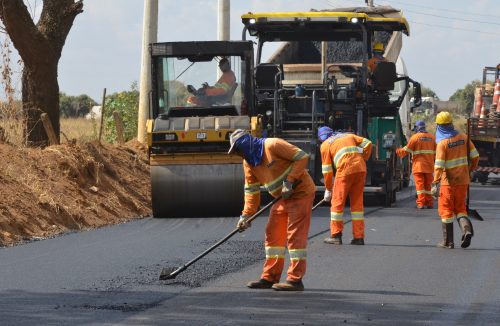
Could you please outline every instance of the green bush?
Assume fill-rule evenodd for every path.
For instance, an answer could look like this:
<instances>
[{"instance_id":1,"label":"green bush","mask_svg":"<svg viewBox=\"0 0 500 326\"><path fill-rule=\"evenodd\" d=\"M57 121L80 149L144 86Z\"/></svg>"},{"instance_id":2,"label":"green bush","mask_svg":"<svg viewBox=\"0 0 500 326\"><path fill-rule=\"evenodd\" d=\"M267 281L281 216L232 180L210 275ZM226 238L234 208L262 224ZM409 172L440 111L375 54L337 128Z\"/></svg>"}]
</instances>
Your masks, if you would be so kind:
<instances>
[{"instance_id":1,"label":"green bush","mask_svg":"<svg viewBox=\"0 0 500 326\"><path fill-rule=\"evenodd\" d=\"M130 91L126 91L115 93L106 97L104 117L105 132L104 133L106 141L112 143L117 141L117 135L113 112L116 111L120 114L123 122L125 135L125 141L135 138L137 134L138 122L139 92L136 81L131 86Z\"/></svg>"}]
</instances>

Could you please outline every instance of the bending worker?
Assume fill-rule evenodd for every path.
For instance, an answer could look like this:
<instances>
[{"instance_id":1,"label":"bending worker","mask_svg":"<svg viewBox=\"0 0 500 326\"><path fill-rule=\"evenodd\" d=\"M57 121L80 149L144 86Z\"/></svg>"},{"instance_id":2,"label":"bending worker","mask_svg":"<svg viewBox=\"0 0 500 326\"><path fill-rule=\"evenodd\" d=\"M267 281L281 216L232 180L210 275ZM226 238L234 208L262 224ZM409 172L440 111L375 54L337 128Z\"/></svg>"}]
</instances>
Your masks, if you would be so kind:
<instances>
[{"instance_id":1,"label":"bending worker","mask_svg":"<svg viewBox=\"0 0 500 326\"><path fill-rule=\"evenodd\" d=\"M194 95L189 97L187 101L191 104L200 105L210 105L214 103L218 99L222 96L226 95L232 90L236 83L236 78L234 73L231 69L230 63L227 58L222 58L219 62L218 66L222 73L221 77L219 79L213 86L209 86L207 82L203 83L202 88L197 90L191 85L187 85L187 90Z\"/></svg>"},{"instance_id":2,"label":"bending worker","mask_svg":"<svg viewBox=\"0 0 500 326\"><path fill-rule=\"evenodd\" d=\"M436 117L437 128L436 133L436 140L437 144L434 177L431 192L434 197L439 197L438 208L438 213L441 218L443 234L443 241L438 243L437 247L454 249L453 220L455 215L462 231L461 248L467 248L470 244L473 233L472 225L467 213L466 202L467 191L470 180L470 171L477 167L479 159L479 154L471 141L467 142L467 136L455 130L452 121L452 115L448 112L444 111L439 113Z\"/></svg>"},{"instance_id":3,"label":"bending worker","mask_svg":"<svg viewBox=\"0 0 500 326\"><path fill-rule=\"evenodd\" d=\"M372 143L367 139L351 133L334 132L330 127L322 127L318 129L318 137L322 144L320 148L322 161L322 170L324 177L325 188L324 201L331 201L331 219L330 223L331 233L331 237L324 240L326 243L342 245L342 234L344 225L343 217L345 202L349 195L352 221L352 226L353 238L350 244L357 245L364 245L364 213L363 196L366 173L366 162L371 154Z\"/></svg>"},{"instance_id":4,"label":"bending worker","mask_svg":"<svg viewBox=\"0 0 500 326\"><path fill-rule=\"evenodd\" d=\"M411 137L407 145L396 150L397 155L402 158L408 154L412 154L412 172L415 183L417 196L416 203L418 209L422 209L427 208L432 209L434 204L432 195L431 194L431 184L433 180L434 162L435 158L436 142L435 136L426 131L425 121L418 120L415 125L415 129L416 133Z\"/></svg>"},{"instance_id":5,"label":"bending worker","mask_svg":"<svg viewBox=\"0 0 500 326\"><path fill-rule=\"evenodd\" d=\"M281 291L302 291L304 288L302 280L306 271L307 239L311 217L312 207L316 189L313 181L306 170L309 156L304 151L279 138L254 138L246 131L239 129L233 132L230 137L230 149L228 153L235 153L244 159L243 164L245 180L245 187L244 208L237 227L242 231L250 226L246 219L256 213L260 205L260 188L262 184L273 197L283 196L271 209L265 233L265 250L266 258L260 280L249 282L247 286L253 289L265 289L270 288ZM286 282L279 283L284 265L285 249L287 245L290 259Z\"/></svg>"}]
</instances>

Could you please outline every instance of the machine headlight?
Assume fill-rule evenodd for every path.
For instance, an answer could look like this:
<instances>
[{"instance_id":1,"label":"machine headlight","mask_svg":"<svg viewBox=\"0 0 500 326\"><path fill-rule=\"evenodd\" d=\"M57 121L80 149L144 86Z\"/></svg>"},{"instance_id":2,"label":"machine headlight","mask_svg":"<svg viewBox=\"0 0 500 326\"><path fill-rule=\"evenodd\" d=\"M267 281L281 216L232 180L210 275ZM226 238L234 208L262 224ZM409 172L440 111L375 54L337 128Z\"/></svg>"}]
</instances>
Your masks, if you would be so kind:
<instances>
[{"instance_id":1,"label":"machine headlight","mask_svg":"<svg viewBox=\"0 0 500 326\"><path fill-rule=\"evenodd\" d=\"M256 23L256 19L255 18L251 18L250 20L249 18L249 24L255 24Z\"/></svg>"},{"instance_id":2,"label":"machine headlight","mask_svg":"<svg viewBox=\"0 0 500 326\"><path fill-rule=\"evenodd\" d=\"M269 110L267 112L266 110L266 115L267 117L271 117L273 113L273 111Z\"/></svg>"},{"instance_id":3,"label":"machine headlight","mask_svg":"<svg viewBox=\"0 0 500 326\"><path fill-rule=\"evenodd\" d=\"M352 19L351 17L351 23L358 23L358 21L359 21L357 17L353 17Z\"/></svg>"}]
</instances>

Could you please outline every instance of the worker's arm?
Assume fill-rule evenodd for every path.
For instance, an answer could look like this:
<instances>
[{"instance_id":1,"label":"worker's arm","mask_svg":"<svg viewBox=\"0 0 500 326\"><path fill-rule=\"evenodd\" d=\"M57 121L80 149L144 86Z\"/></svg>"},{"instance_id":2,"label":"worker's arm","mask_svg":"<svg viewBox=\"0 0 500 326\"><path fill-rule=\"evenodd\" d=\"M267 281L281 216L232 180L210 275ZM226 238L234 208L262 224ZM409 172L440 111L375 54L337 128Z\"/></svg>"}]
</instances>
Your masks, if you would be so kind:
<instances>
[{"instance_id":1,"label":"worker's arm","mask_svg":"<svg viewBox=\"0 0 500 326\"><path fill-rule=\"evenodd\" d=\"M329 152L330 147L328 143L327 142L323 142L320 149L321 154L322 168L322 173L324 177L325 190L332 191L333 185L333 181L334 173L333 166L332 157Z\"/></svg>"},{"instance_id":2,"label":"worker's arm","mask_svg":"<svg viewBox=\"0 0 500 326\"><path fill-rule=\"evenodd\" d=\"M409 141L407 145L401 148L397 148L396 151L396 153L401 159L409 154L413 153L416 141L415 140L413 136Z\"/></svg>"},{"instance_id":3,"label":"worker's arm","mask_svg":"<svg viewBox=\"0 0 500 326\"><path fill-rule=\"evenodd\" d=\"M472 171L476 169L478 165L479 159L479 154L472 141L469 141L469 152L468 154L470 158L470 166L469 171Z\"/></svg>"},{"instance_id":4,"label":"worker's arm","mask_svg":"<svg viewBox=\"0 0 500 326\"><path fill-rule=\"evenodd\" d=\"M368 161L370 157L372 149L372 145L371 141L363 137L357 136L355 136L355 138L356 146L361 147L363 150L362 156L365 161Z\"/></svg>"},{"instance_id":5,"label":"worker's arm","mask_svg":"<svg viewBox=\"0 0 500 326\"><path fill-rule=\"evenodd\" d=\"M260 183L254 175L250 166L245 160L243 164L245 180L244 191L244 208L242 212L242 216L251 216L257 212L260 206Z\"/></svg>"},{"instance_id":6,"label":"worker's arm","mask_svg":"<svg viewBox=\"0 0 500 326\"><path fill-rule=\"evenodd\" d=\"M436 151L436 157L434 165L434 178L433 183L438 183L441 181L441 177L445 168L446 156L446 146L444 142L440 142L437 146Z\"/></svg>"}]
</instances>

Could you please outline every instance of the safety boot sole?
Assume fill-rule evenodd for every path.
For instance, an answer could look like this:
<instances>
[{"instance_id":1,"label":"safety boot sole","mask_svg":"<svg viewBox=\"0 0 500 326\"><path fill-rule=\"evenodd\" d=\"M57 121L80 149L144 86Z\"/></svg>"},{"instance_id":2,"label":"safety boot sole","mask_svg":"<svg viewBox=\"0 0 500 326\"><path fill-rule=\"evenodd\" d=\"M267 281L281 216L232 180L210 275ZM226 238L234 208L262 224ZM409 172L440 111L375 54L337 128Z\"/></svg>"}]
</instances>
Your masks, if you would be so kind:
<instances>
[{"instance_id":1,"label":"safety boot sole","mask_svg":"<svg viewBox=\"0 0 500 326\"><path fill-rule=\"evenodd\" d=\"M472 234L471 232L466 232L462 237L461 248L467 248L469 247L471 242Z\"/></svg>"}]
</instances>

